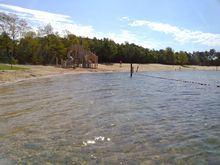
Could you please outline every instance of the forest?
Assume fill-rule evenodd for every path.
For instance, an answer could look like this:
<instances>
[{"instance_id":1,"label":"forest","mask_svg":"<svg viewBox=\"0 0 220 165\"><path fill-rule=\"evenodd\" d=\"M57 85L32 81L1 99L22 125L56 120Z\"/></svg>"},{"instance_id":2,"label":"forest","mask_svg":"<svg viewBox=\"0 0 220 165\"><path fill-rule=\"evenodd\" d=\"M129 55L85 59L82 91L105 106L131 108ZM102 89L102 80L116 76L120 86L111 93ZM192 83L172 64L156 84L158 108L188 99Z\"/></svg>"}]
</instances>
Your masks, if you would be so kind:
<instances>
[{"instance_id":1,"label":"forest","mask_svg":"<svg viewBox=\"0 0 220 165\"><path fill-rule=\"evenodd\" d=\"M203 65L207 66L211 65L218 66L220 65L220 53L213 49L201 52L201 51L188 52L184 51L176 51L169 47L158 50L146 48L135 44L126 42L119 44L107 38L102 39L82 37L72 34L64 29L64 34L60 35L58 32L54 32L53 27L49 24L34 30L29 26L26 20L20 18L16 15L12 14L8 14L0 12L0 63L27 64L32 64L51 65L55 64L56 57L59 61L66 58L69 48L74 44L82 44L85 50L89 50L96 54L99 59L99 63L113 63L122 61L124 63L155 63L177 65Z\"/></svg>"}]
</instances>

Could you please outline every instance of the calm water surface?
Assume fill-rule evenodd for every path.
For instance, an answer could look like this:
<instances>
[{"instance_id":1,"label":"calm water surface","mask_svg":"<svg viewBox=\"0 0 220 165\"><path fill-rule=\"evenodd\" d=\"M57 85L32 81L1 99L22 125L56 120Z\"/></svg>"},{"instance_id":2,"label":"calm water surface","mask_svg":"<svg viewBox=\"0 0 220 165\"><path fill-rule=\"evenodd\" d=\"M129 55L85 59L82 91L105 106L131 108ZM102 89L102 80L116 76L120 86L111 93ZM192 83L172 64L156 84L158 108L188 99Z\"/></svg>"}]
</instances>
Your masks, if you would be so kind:
<instances>
[{"instance_id":1,"label":"calm water surface","mask_svg":"<svg viewBox=\"0 0 220 165\"><path fill-rule=\"evenodd\" d=\"M21 82L8 85L4 85L0 86L0 164L90 164L94 165L99 164L124 164L128 165L167 164L220 164L220 88L215 87L220 84L220 72L216 71L167 71L163 72L146 72L134 74L131 80L128 73L114 73L67 75ZM145 76L148 75L199 82L210 84L210 86L206 86L178 81L172 81Z\"/></svg>"}]
</instances>

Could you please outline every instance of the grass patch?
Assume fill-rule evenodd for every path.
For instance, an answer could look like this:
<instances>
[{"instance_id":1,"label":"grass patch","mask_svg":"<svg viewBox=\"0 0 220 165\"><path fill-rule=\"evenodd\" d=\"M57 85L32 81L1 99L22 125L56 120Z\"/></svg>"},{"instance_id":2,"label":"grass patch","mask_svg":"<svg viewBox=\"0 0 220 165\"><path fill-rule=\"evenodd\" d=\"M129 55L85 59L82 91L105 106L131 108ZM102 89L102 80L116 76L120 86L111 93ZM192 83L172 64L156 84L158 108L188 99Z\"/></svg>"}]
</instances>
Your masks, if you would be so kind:
<instances>
[{"instance_id":1,"label":"grass patch","mask_svg":"<svg viewBox=\"0 0 220 165\"><path fill-rule=\"evenodd\" d=\"M28 68L26 68L12 65L12 68L11 65L1 64L0 65L0 70L23 70Z\"/></svg>"}]
</instances>

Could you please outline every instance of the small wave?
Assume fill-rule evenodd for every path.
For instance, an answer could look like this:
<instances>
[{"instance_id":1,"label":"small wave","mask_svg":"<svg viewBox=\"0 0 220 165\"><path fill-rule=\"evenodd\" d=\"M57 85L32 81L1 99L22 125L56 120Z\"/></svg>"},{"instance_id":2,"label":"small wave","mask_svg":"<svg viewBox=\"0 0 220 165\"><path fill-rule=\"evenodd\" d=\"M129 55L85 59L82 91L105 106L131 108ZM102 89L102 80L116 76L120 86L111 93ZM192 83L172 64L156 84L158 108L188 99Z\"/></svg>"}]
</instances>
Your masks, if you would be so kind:
<instances>
[{"instance_id":1,"label":"small wave","mask_svg":"<svg viewBox=\"0 0 220 165\"><path fill-rule=\"evenodd\" d=\"M101 136L95 136L93 140L91 140L83 141L83 145L85 146L93 144L96 144L98 142L110 142L111 140L112 139Z\"/></svg>"}]
</instances>

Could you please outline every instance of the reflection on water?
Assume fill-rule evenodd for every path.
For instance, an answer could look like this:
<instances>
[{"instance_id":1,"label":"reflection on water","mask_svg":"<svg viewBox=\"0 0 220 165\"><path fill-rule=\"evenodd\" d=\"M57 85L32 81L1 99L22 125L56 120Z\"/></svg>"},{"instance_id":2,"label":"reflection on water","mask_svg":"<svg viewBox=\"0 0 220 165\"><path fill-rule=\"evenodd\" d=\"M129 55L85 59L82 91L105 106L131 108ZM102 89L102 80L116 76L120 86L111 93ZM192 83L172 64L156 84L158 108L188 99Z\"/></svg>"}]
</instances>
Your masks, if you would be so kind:
<instances>
[{"instance_id":1,"label":"reflection on water","mask_svg":"<svg viewBox=\"0 0 220 165\"><path fill-rule=\"evenodd\" d=\"M136 74L131 80L128 73L85 74L79 75L66 75L58 77L48 78L17 83L8 85L0 86L0 164L95 164L129 164L133 165L140 164L220 164L220 89L216 88L216 84L220 84L220 79L219 72L210 72L190 71L178 72L170 71L168 72L150 72L145 74L208 83L212 86L202 86L141 76Z\"/></svg>"}]
</instances>

